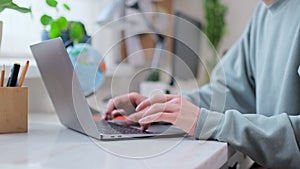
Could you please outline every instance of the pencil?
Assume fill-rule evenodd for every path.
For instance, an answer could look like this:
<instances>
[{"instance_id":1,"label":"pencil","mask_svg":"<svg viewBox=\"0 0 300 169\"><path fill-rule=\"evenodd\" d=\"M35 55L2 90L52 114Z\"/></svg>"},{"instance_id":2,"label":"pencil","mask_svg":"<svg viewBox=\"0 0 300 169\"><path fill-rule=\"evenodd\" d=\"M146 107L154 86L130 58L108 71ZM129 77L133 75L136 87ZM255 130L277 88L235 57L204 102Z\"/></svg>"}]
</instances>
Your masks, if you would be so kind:
<instances>
[{"instance_id":1,"label":"pencil","mask_svg":"<svg viewBox=\"0 0 300 169\"><path fill-rule=\"evenodd\" d=\"M4 84L5 70L5 65L3 65L1 73L1 80L0 85L2 88Z\"/></svg>"},{"instance_id":2,"label":"pencil","mask_svg":"<svg viewBox=\"0 0 300 169\"><path fill-rule=\"evenodd\" d=\"M27 61L24 68L23 69L23 70L18 83L18 87L22 87L23 81L24 83L25 76L29 66L29 60L27 60Z\"/></svg>"}]
</instances>

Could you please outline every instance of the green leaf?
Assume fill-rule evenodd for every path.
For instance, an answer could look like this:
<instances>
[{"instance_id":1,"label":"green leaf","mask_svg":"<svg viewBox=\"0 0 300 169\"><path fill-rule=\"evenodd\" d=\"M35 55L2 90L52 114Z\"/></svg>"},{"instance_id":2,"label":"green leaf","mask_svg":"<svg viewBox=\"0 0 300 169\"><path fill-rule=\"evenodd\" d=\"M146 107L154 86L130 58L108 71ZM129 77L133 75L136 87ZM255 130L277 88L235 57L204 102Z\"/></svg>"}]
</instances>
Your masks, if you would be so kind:
<instances>
[{"instance_id":1,"label":"green leaf","mask_svg":"<svg viewBox=\"0 0 300 169\"><path fill-rule=\"evenodd\" d=\"M84 31L83 27L80 23L76 22L74 22L71 24L70 33L70 37L74 42L75 43L80 43L82 40L84 36Z\"/></svg>"},{"instance_id":2,"label":"green leaf","mask_svg":"<svg viewBox=\"0 0 300 169\"><path fill-rule=\"evenodd\" d=\"M68 5L64 3L63 6L66 10L70 11L71 10L69 6L70 5Z\"/></svg>"},{"instance_id":3,"label":"green leaf","mask_svg":"<svg viewBox=\"0 0 300 169\"><path fill-rule=\"evenodd\" d=\"M57 0L46 0L46 3L51 7L52 7L56 8L58 3Z\"/></svg>"},{"instance_id":4,"label":"green leaf","mask_svg":"<svg viewBox=\"0 0 300 169\"><path fill-rule=\"evenodd\" d=\"M56 20L61 31L66 30L68 26L68 22L66 18L62 16L63 17L61 17Z\"/></svg>"},{"instance_id":5,"label":"green leaf","mask_svg":"<svg viewBox=\"0 0 300 169\"><path fill-rule=\"evenodd\" d=\"M217 49L223 36L225 32L226 24L225 18L227 11L227 7L218 0L204 0L204 7L205 17L206 21L205 32L212 45L213 45L215 49Z\"/></svg>"},{"instance_id":6,"label":"green leaf","mask_svg":"<svg viewBox=\"0 0 300 169\"><path fill-rule=\"evenodd\" d=\"M11 6L12 2L12 0L1 0L0 5L0 12L2 12L2 11L10 6Z\"/></svg>"},{"instance_id":7,"label":"green leaf","mask_svg":"<svg viewBox=\"0 0 300 169\"><path fill-rule=\"evenodd\" d=\"M0 12L1 12L5 9L7 8L15 10L22 13L29 13L31 12L31 8L29 8L21 7L16 4L11 1L13 0L1 0L0 5Z\"/></svg>"},{"instance_id":8,"label":"green leaf","mask_svg":"<svg viewBox=\"0 0 300 169\"><path fill-rule=\"evenodd\" d=\"M6 6L7 4L11 4L12 2L12 0L1 0L0 3L0 8L2 6Z\"/></svg>"},{"instance_id":9,"label":"green leaf","mask_svg":"<svg viewBox=\"0 0 300 169\"><path fill-rule=\"evenodd\" d=\"M49 25L52 21L53 20L51 16L44 14L45 15L41 16L40 20L41 24L45 26Z\"/></svg>"},{"instance_id":10,"label":"green leaf","mask_svg":"<svg viewBox=\"0 0 300 169\"><path fill-rule=\"evenodd\" d=\"M51 22L50 26L49 35L50 38L55 38L60 36L61 32L59 25L56 21L52 21L54 22Z\"/></svg>"},{"instance_id":11,"label":"green leaf","mask_svg":"<svg viewBox=\"0 0 300 169\"><path fill-rule=\"evenodd\" d=\"M160 79L160 75L159 70L155 69L153 69L148 76L147 81L159 81Z\"/></svg>"}]
</instances>

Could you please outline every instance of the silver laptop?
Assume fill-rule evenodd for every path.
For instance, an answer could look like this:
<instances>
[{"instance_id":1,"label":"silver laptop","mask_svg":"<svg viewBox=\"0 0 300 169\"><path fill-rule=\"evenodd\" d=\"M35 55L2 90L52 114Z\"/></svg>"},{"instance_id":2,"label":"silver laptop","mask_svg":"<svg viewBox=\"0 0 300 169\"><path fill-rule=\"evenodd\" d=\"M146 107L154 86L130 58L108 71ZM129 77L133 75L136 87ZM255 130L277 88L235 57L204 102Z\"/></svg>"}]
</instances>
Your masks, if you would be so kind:
<instances>
[{"instance_id":1,"label":"silver laptop","mask_svg":"<svg viewBox=\"0 0 300 169\"><path fill-rule=\"evenodd\" d=\"M137 127L120 124L120 121L108 121L102 120L98 121L94 121L91 110L87 102L79 82L68 54L61 39L59 38L46 41L30 46L34 57L36 61L45 85L56 111L59 119L62 124L69 128L100 140L113 140L118 139L141 138L157 136L161 137L180 136L187 134L181 130L171 125L153 125L146 131L140 131Z\"/></svg>"}]
</instances>

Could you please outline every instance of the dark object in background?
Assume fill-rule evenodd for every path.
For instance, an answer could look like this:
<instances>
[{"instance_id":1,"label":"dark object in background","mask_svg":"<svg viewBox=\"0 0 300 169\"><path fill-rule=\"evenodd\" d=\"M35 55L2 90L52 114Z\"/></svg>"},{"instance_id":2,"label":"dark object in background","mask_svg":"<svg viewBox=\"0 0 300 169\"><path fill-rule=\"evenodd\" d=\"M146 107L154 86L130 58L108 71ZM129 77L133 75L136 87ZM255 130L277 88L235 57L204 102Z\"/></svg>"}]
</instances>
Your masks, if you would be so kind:
<instances>
[{"instance_id":1,"label":"dark object in background","mask_svg":"<svg viewBox=\"0 0 300 169\"><path fill-rule=\"evenodd\" d=\"M199 77L198 76L199 64L200 58L199 54L201 34L201 23L198 21L180 12L175 12L175 15L180 18L176 18L174 21L173 51L172 66L172 77L176 79L180 79L185 80Z\"/></svg>"}]
</instances>

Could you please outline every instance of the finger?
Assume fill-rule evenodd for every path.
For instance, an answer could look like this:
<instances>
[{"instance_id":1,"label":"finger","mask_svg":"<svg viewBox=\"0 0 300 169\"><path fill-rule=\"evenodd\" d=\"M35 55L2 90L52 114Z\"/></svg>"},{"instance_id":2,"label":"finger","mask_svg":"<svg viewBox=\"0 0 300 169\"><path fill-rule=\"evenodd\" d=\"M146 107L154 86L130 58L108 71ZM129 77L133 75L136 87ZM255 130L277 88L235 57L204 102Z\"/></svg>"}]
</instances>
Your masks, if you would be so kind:
<instances>
[{"instance_id":1,"label":"finger","mask_svg":"<svg viewBox=\"0 0 300 169\"><path fill-rule=\"evenodd\" d=\"M115 101L114 99L110 99L107 104L106 109L104 112L104 116L105 120L112 120L113 116L112 113L116 107L115 105Z\"/></svg>"},{"instance_id":2,"label":"finger","mask_svg":"<svg viewBox=\"0 0 300 169\"><path fill-rule=\"evenodd\" d=\"M137 105L141 103L141 102L147 98L147 97L144 96L139 94L140 93L137 93L133 92L129 94L129 98L131 103L135 103L135 105Z\"/></svg>"},{"instance_id":3,"label":"finger","mask_svg":"<svg viewBox=\"0 0 300 169\"><path fill-rule=\"evenodd\" d=\"M138 122L143 116L145 112L146 111L140 111L135 113L134 113L128 116L127 116L125 120L126 124L130 125L133 124L138 123Z\"/></svg>"},{"instance_id":4,"label":"finger","mask_svg":"<svg viewBox=\"0 0 300 169\"><path fill-rule=\"evenodd\" d=\"M139 111L145 108L146 107L153 105L151 104L159 103L163 103L168 101L175 97L177 97L177 95L156 95L152 97L144 100L136 107L136 111Z\"/></svg>"},{"instance_id":5,"label":"finger","mask_svg":"<svg viewBox=\"0 0 300 169\"><path fill-rule=\"evenodd\" d=\"M147 109L146 110L142 117L142 118L147 116L161 112L172 113L179 112L180 110L180 108L178 108L178 105L172 104L169 102L165 103L156 103L151 106Z\"/></svg>"},{"instance_id":6,"label":"finger","mask_svg":"<svg viewBox=\"0 0 300 169\"><path fill-rule=\"evenodd\" d=\"M132 113L135 112L136 106L143 100L147 98L137 93L130 93L116 98L115 99L114 103L115 105L115 109L124 109L124 110L126 114L127 115Z\"/></svg>"},{"instance_id":7,"label":"finger","mask_svg":"<svg viewBox=\"0 0 300 169\"><path fill-rule=\"evenodd\" d=\"M152 106L150 105L157 103L162 103L167 101L166 95L159 94L161 95L156 95L150 98L146 99L139 104L136 108L136 111L139 111L143 109L148 106Z\"/></svg>"},{"instance_id":8,"label":"finger","mask_svg":"<svg viewBox=\"0 0 300 169\"><path fill-rule=\"evenodd\" d=\"M177 115L168 113L162 112L154 114L144 117L138 121L140 124L140 125L144 126L154 122L158 122L162 121L167 122L174 124L174 123L176 119L176 116Z\"/></svg>"},{"instance_id":9,"label":"finger","mask_svg":"<svg viewBox=\"0 0 300 169\"><path fill-rule=\"evenodd\" d=\"M111 114L111 113L115 108L114 99L110 99L107 104L106 107L106 109L104 113L107 114Z\"/></svg>"},{"instance_id":10,"label":"finger","mask_svg":"<svg viewBox=\"0 0 300 169\"><path fill-rule=\"evenodd\" d=\"M103 117L105 120L112 120L112 117L110 113L105 113Z\"/></svg>"},{"instance_id":11,"label":"finger","mask_svg":"<svg viewBox=\"0 0 300 169\"><path fill-rule=\"evenodd\" d=\"M128 103L135 104L136 99L137 101L142 100L138 97L140 96L136 93L128 93L130 94L126 94L124 95L118 96L109 100L107 104L105 112L111 113L114 109L122 109L123 104L126 104L124 105L129 106ZM133 106L132 104L131 106Z\"/></svg>"},{"instance_id":12,"label":"finger","mask_svg":"<svg viewBox=\"0 0 300 169\"><path fill-rule=\"evenodd\" d=\"M130 113L135 111L135 106L136 108L137 103L134 102L136 102L140 103L141 101L141 100L145 99L145 97L140 95L136 93L132 93L124 95L123 95L113 98L109 100L106 106L106 110L104 111L104 115L106 119L112 118L111 115L112 111L113 111L116 109L124 109L124 111Z\"/></svg>"},{"instance_id":13,"label":"finger","mask_svg":"<svg viewBox=\"0 0 300 169\"><path fill-rule=\"evenodd\" d=\"M111 114L112 118L114 118L118 116L123 115L125 111L123 110L125 109L117 109L113 110Z\"/></svg>"},{"instance_id":14,"label":"finger","mask_svg":"<svg viewBox=\"0 0 300 169\"><path fill-rule=\"evenodd\" d=\"M138 112L134 113L127 117L128 118L124 121L128 124L134 124L138 122L141 119L147 116L157 113L162 112L166 112L168 113L173 112L177 112L178 110L177 106L167 103L157 103L147 108L146 108Z\"/></svg>"},{"instance_id":15,"label":"finger","mask_svg":"<svg viewBox=\"0 0 300 169\"><path fill-rule=\"evenodd\" d=\"M112 114L111 114L114 108L113 99L110 99L107 104L106 107L105 111L104 112L104 119L107 120L111 120L112 118Z\"/></svg>"},{"instance_id":16,"label":"finger","mask_svg":"<svg viewBox=\"0 0 300 169\"><path fill-rule=\"evenodd\" d=\"M144 117L157 113L162 112L166 112L170 113L173 112L177 112L178 110L177 105L173 105L167 102L168 103L157 103L149 107L135 113L134 113L127 117L127 124L132 124L136 123L141 119Z\"/></svg>"},{"instance_id":17,"label":"finger","mask_svg":"<svg viewBox=\"0 0 300 169\"><path fill-rule=\"evenodd\" d=\"M147 130L149 128L150 124L145 124L147 125L141 125L140 129L143 131Z\"/></svg>"}]
</instances>

